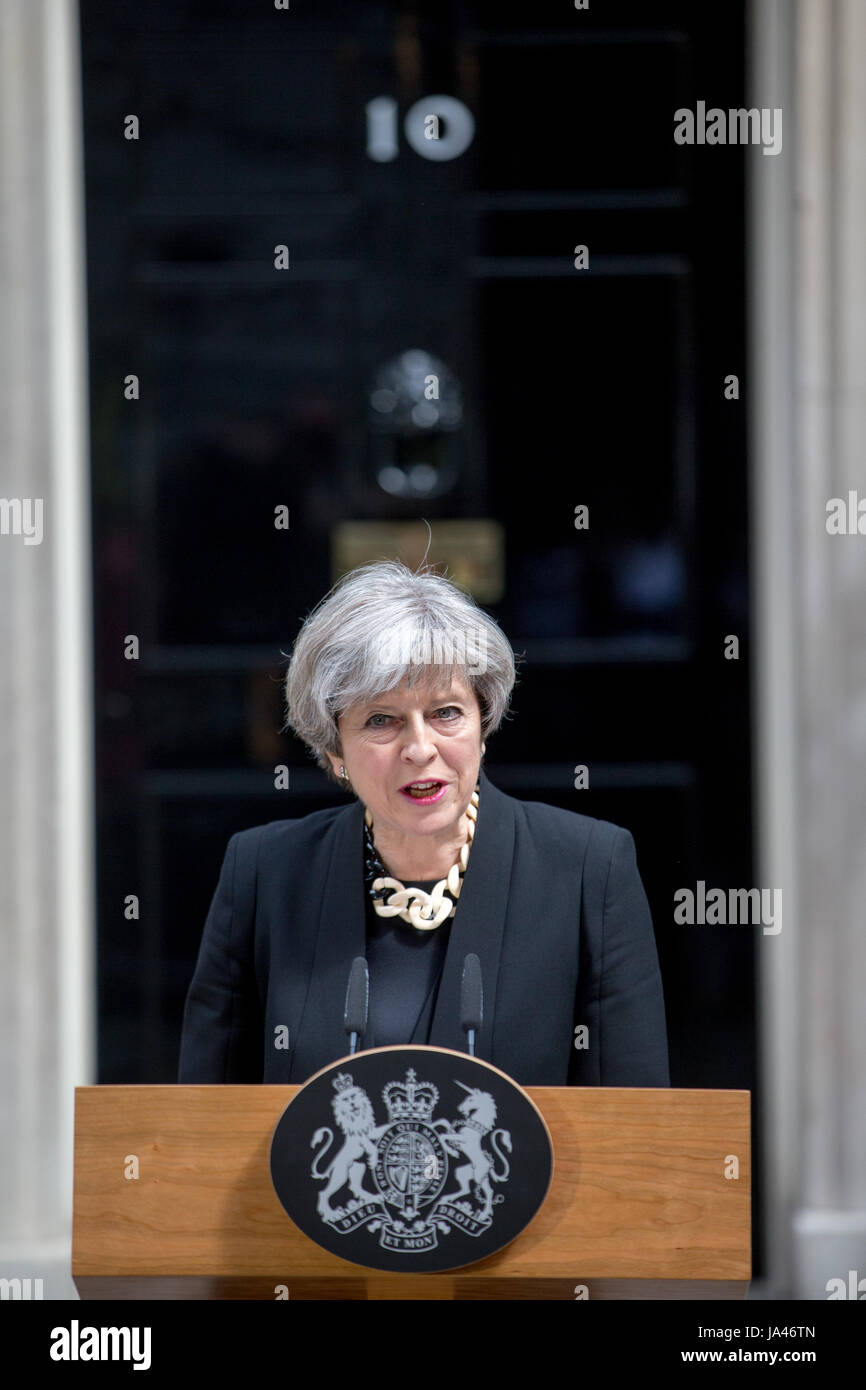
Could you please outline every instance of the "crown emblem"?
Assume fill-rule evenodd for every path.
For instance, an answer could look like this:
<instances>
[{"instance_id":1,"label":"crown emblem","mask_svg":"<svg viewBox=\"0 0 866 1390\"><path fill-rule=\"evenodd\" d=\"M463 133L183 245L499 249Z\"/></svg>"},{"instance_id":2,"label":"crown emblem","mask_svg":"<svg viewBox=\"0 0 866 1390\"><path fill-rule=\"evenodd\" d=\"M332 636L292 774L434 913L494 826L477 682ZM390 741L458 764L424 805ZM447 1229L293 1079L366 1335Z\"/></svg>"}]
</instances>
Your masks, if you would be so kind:
<instances>
[{"instance_id":1,"label":"crown emblem","mask_svg":"<svg viewBox=\"0 0 866 1390\"><path fill-rule=\"evenodd\" d=\"M353 1088L355 1084L352 1075L345 1073L339 1073L332 1081L333 1086L338 1094Z\"/></svg>"},{"instance_id":2,"label":"crown emblem","mask_svg":"<svg viewBox=\"0 0 866 1390\"><path fill-rule=\"evenodd\" d=\"M410 1068L406 1073L405 1082L391 1082L386 1085L382 1093L389 1115L389 1123L408 1119L429 1122L438 1100L439 1093L437 1087L429 1082L418 1083L414 1069Z\"/></svg>"}]
</instances>

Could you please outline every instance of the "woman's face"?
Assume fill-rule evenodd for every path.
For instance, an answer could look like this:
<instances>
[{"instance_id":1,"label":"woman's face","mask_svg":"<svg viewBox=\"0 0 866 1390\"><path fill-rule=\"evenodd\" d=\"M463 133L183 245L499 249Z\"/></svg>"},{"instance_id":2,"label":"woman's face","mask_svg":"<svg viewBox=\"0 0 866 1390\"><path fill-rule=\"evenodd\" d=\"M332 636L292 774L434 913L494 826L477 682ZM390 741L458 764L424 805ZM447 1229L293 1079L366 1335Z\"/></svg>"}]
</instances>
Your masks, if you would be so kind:
<instances>
[{"instance_id":1,"label":"woman's face","mask_svg":"<svg viewBox=\"0 0 866 1390\"><path fill-rule=\"evenodd\" d=\"M338 718L342 755L328 754L337 776L342 763L358 797L370 809L375 826L403 834L430 835L455 829L466 809L477 782L482 754L480 709L474 691L459 677L438 684L433 672L430 681L415 685L411 690L404 684L368 704L352 706ZM418 783L435 784L421 789Z\"/></svg>"}]
</instances>

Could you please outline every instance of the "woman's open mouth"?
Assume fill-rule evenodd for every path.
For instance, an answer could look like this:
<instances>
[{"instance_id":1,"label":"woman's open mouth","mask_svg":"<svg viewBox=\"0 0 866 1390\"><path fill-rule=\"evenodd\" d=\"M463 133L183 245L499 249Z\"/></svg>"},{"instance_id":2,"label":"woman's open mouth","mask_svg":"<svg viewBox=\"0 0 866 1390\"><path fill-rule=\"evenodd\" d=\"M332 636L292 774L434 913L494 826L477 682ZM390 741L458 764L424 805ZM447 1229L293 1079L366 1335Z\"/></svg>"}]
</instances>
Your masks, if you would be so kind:
<instances>
[{"instance_id":1,"label":"woman's open mouth","mask_svg":"<svg viewBox=\"0 0 866 1390\"><path fill-rule=\"evenodd\" d=\"M420 804L431 804L441 799L448 784L436 779L420 780L406 785L400 789L401 794L407 799Z\"/></svg>"}]
</instances>

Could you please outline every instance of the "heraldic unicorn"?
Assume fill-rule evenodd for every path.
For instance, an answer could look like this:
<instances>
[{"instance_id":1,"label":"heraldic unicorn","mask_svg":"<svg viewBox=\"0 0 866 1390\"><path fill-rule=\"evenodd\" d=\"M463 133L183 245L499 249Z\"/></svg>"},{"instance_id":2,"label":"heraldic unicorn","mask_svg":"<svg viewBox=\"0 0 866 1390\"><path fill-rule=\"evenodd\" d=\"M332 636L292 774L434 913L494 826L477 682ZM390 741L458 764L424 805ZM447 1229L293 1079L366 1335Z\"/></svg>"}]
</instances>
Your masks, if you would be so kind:
<instances>
[{"instance_id":1,"label":"heraldic unicorn","mask_svg":"<svg viewBox=\"0 0 866 1390\"><path fill-rule=\"evenodd\" d=\"M317 1215L335 1231L347 1234L365 1225L380 1237L380 1246L403 1252L433 1250L437 1244L437 1233L448 1234L454 1226L475 1237L491 1228L494 1206L505 1199L502 1193L494 1195L493 1184L508 1181L512 1146L510 1131L495 1127L496 1103L488 1092L456 1082L467 1094L457 1107L457 1119L433 1118L440 1094L432 1082L420 1082L410 1067L403 1082L391 1081L381 1091L389 1118L379 1125L370 1099L350 1074L341 1072L332 1080L336 1093L331 1102L335 1121L344 1138L340 1149L329 1158L335 1142L334 1132L327 1126L315 1130L310 1147L317 1150L311 1169L312 1178L326 1183L317 1197Z\"/></svg>"}]
</instances>

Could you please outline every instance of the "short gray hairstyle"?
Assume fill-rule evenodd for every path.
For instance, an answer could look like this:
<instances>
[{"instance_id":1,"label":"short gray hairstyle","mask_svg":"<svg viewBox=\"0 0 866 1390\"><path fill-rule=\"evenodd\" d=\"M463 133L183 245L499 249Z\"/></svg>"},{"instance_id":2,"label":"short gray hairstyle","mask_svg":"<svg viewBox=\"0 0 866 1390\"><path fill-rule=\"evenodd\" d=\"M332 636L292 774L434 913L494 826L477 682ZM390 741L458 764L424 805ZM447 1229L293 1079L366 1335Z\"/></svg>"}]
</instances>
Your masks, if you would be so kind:
<instances>
[{"instance_id":1,"label":"short gray hairstyle","mask_svg":"<svg viewBox=\"0 0 866 1390\"><path fill-rule=\"evenodd\" d=\"M432 667L445 681L461 676L478 699L483 739L494 733L506 715L516 676L514 652L498 624L452 581L425 565L414 571L400 561L380 561L360 566L344 575L306 618L292 651L285 682L287 726L297 734L332 780L336 781L326 753L341 754L337 718L353 704L368 703L406 681L409 687L431 677Z\"/></svg>"}]
</instances>

